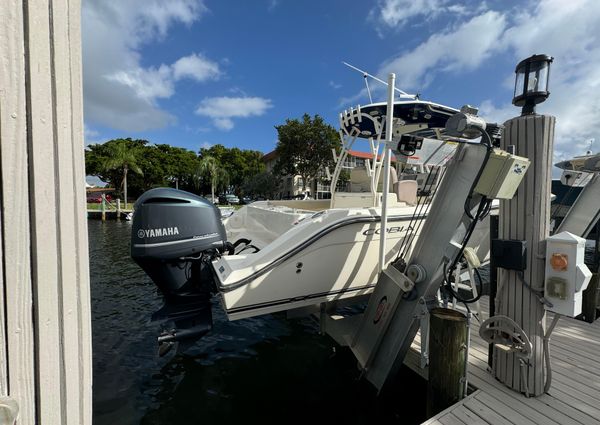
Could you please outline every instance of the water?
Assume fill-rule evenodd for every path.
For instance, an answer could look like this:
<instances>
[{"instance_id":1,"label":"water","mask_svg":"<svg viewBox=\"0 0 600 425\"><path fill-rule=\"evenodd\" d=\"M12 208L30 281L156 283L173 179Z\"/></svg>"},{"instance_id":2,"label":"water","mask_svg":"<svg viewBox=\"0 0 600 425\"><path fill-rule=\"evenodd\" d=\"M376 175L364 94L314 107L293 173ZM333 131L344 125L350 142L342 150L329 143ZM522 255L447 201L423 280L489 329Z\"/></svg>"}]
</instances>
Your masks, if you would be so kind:
<instances>
[{"instance_id":1,"label":"water","mask_svg":"<svg viewBox=\"0 0 600 425\"><path fill-rule=\"evenodd\" d=\"M161 306L161 299L150 279L129 259L130 222L104 222L89 220L89 229L92 295L94 370L94 425L144 424L223 424L287 422L320 423L338 421L348 424L368 424L381 421L399 424L416 424L425 420L425 383L411 372L404 369L390 390L378 397L371 386L359 377L356 361L348 350L337 346L329 337L319 335L317 325L310 319L288 320L282 315L269 315L258 318L228 322L219 307L214 308L214 331L183 353L171 353L162 359L157 356L156 337L161 329L148 318Z\"/></svg>"}]
</instances>

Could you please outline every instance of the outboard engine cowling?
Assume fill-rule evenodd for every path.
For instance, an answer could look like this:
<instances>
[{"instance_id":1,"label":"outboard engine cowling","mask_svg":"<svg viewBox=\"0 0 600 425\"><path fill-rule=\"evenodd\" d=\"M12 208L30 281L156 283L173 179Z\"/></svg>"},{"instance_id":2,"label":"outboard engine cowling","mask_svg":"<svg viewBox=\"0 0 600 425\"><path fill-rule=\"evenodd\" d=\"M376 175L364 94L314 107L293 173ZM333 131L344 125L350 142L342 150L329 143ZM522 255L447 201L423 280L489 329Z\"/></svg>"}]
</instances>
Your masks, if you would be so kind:
<instances>
[{"instance_id":1,"label":"outboard engine cowling","mask_svg":"<svg viewBox=\"0 0 600 425\"><path fill-rule=\"evenodd\" d=\"M184 191L168 188L160 188L147 191L135 202L131 243L131 257L148 275L159 288L165 299L165 304L151 319L165 321L169 325L159 337L159 353L164 355L175 341L194 340L206 334L212 328L212 319L210 299L215 289L215 281L210 262L226 247L226 234L219 209L206 199Z\"/></svg>"}]
</instances>

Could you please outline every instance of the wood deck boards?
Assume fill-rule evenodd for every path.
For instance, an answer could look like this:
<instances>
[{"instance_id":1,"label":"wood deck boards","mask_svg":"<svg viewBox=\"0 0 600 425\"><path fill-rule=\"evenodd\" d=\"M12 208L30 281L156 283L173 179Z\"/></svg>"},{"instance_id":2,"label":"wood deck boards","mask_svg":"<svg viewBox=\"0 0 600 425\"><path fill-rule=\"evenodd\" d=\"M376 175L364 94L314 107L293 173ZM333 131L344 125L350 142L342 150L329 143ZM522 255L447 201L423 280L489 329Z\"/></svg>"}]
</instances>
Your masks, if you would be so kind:
<instances>
[{"instance_id":1,"label":"wood deck boards","mask_svg":"<svg viewBox=\"0 0 600 425\"><path fill-rule=\"evenodd\" d=\"M459 425L466 424L499 425L509 424L520 425L600 425L600 319L593 324L562 317L551 337L550 347L553 381L549 393L536 398L528 398L510 389L493 377L487 368L488 346L478 335L478 322L474 319L471 333L471 348L469 354L469 383L477 389L466 398L425 422L423 425ZM427 370L420 369L420 336L418 334L404 363L422 376L427 376ZM482 297L482 305L486 319L488 314L487 307L489 302L487 297Z\"/></svg>"}]
</instances>

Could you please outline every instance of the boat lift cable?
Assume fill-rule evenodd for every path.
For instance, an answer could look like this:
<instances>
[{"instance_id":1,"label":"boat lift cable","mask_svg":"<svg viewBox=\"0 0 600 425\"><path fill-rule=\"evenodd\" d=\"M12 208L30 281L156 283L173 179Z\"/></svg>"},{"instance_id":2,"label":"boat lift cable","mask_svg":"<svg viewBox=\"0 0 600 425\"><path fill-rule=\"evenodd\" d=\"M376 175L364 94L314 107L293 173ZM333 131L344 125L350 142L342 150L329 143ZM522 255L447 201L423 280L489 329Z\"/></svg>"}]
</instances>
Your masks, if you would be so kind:
<instances>
[{"instance_id":1,"label":"boat lift cable","mask_svg":"<svg viewBox=\"0 0 600 425\"><path fill-rule=\"evenodd\" d=\"M425 189L433 175L433 171L436 170L436 176L438 177L436 185L431 193L427 196L420 196L408 226L408 233L402 241L397 254L396 261L400 258L405 258L408 253L412 242L422 227L424 220L418 221L418 217L428 213L432 203L430 201L423 213L423 207L425 206L427 197L433 198L439 187L445 173L445 169L440 169L439 166L444 161L443 157L439 162L431 167L423 186ZM415 228L413 228L413 221L415 224Z\"/></svg>"},{"instance_id":2,"label":"boat lift cable","mask_svg":"<svg viewBox=\"0 0 600 425\"><path fill-rule=\"evenodd\" d=\"M398 254L396 260L401 257L404 257L405 253L404 251L405 245L410 245L409 241L409 237L413 235L414 231L413 227L413 223L415 223L415 228L417 225L417 219L421 214L423 206L427 197L428 196L422 196L418 198L418 199L410 221L407 229L409 233L407 235L403 240L399 248ZM431 167L429 172L425 181L423 187L426 188L432 175L433 167ZM436 166L442 162L440 161ZM441 181L441 179L437 182Z\"/></svg>"},{"instance_id":3,"label":"boat lift cable","mask_svg":"<svg viewBox=\"0 0 600 425\"><path fill-rule=\"evenodd\" d=\"M403 247L402 252L400 255L403 259L407 256L414 240L424 224L424 219L415 222L415 227L410 229L410 234L406 238L406 243ZM424 196L418 201L424 200L421 204L418 212L416 215L416 217L428 215L432 202L426 203L426 199L430 196ZM440 171L438 169L438 181L437 181L433 191L430 194L431 198L433 198L437 192L443 177L444 170ZM434 167L432 167L428 175L425 186L426 187L427 182L433 173ZM417 210L415 207L415 213Z\"/></svg>"},{"instance_id":4,"label":"boat lift cable","mask_svg":"<svg viewBox=\"0 0 600 425\"><path fill-rule=\"evenodd\" d=\"M560 314L555 314L553 319L543 338L544 358L546 369L546 379L544 387L544 393L548 393L550 389L552 381L551 357L550 353L550 349L549 345L550 337L557 323L561 316Z\"/></svg>"}]
</instances>

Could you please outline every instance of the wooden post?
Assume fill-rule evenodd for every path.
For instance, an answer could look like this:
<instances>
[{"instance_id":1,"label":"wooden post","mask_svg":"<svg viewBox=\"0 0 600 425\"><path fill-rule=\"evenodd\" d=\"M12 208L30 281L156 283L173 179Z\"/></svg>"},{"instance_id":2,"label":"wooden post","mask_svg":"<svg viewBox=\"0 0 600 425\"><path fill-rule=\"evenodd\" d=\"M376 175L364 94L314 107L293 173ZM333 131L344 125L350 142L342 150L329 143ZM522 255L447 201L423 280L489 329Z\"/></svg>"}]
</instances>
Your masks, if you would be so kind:
<instances>
[{"instance_id":1,"label":"wooden post","mask_svg":"<svg viewBox=\"0 0 600 425\"><path fill-rule=\"evenodd\" d=\"M582 311L584 320L592 324L596 320L598 307L600 306L600 222L597 222L595 226L595 244L592 268L595 272L585 291L583 291L583 301Z\"/></svg>"},{"instance_id":2,"label":"wooden post","mask_svg":"<svg viewBox=\"0 0 600 425\"><path fill-rule=\"evenodd\" d=\"M19 410L18 424L82 424L91 425L91 329L83 133L80 31L80 4L78 0L61 1L57 0L4 0L0 9L0 171L0 245L3 259L0 277L0 392L16 402Z\"/></svg>"},{"instance_id":3,"label":"wooden post","mask_svg":"<svg viewBox=\"0 0 600 425\"><path fill-rule=\"evenodd\" d=\"M490 256L489 269L490 269L489 284L489 317L496 315L495 306L495 301L497 293L497 275L498 269L492 256ZM490 234L489 245L491 248L493 240L498 238L499 220L499 216L495 214L490 214ZM493 344L489 344L488 349L488 365L490 368L494 365L492 363L493 355Z\"/></svg>"},{"instance_id":4,"label":"wooden post","mask_svg":"<svg viewBox=\"0 0 600 425\"><path fill-rule=\"evenodd\" d=\"M117 220L120 220L121 218L121 207L120 198L117 198L116 201L116 208Z\"/></svg>"},{"instance_id":5,"label":"wooden post","mask_svg":"<svg viewBox=\"0 0 600 425\"><path fill-rule=\"evenodd\" d=\"M459 311L445 308L436 308L431 310L430 315L429 340L429 365L427 399L427 417L431 417L457 402L465 396L463 383L467 351L467 317Z\"/></svg>"},{"instance_id":6,"label":"wooden post","mask_svg":"<svg viewBox=\"0 0 600 425\"><path fill-rule=\"evenodd\" d=\"M101 218L103 222L106 220L106 198L104 193L102 193L101 196Z\"/></svg>"},{"instance_id":7,"label":"wooden post","mask_svg":"<svg viewBox=\"0 0 600 425\"><path fill-rule=\"evenodd\" d=\"M536 291L544 291L545 239L549 236L550 190L555 117L543 115L527 115L514 118L506 122L501 147L505 150L509 150L509 146L514 145L516 154L531 159L531 164L514 198L500 203L499 239L526 240L527 248L527 267L524 273L524 278ZM543 341L545 325L545 310L538 298L521 281L516 271L511 271L498 268L498 293L496 299L496 314L510 317L522 328L529 338L533 346L532 358L524 368L514 354L494 348L493 372L497 379L518 392L526 392L525 381L530 395L537 396L543 394L544 384Z\"/></svg>"},{"instance_id":8,"label":"wooden post","mask_svg":"<svg viewBox=\"0 0 600 425\"><path fill-rule=\"evenodd\" d=\"M596 320L598 304L598 294L600 289L599 282L599 273L594 273L588 285L587 289L583 291L582 310L582 314L583 320L589 323L593 323Z\"/></svg>"}]
</instances>

